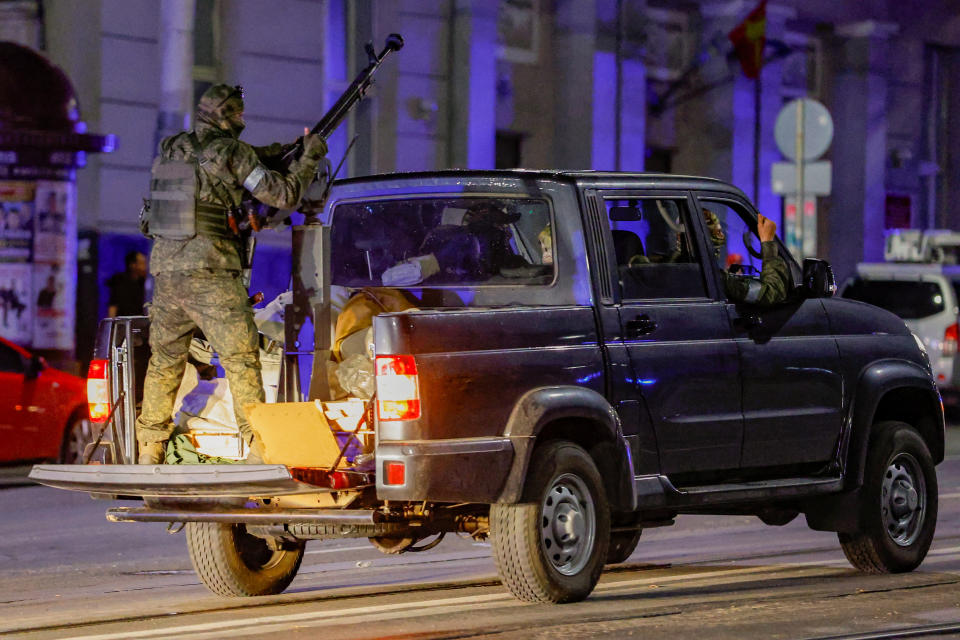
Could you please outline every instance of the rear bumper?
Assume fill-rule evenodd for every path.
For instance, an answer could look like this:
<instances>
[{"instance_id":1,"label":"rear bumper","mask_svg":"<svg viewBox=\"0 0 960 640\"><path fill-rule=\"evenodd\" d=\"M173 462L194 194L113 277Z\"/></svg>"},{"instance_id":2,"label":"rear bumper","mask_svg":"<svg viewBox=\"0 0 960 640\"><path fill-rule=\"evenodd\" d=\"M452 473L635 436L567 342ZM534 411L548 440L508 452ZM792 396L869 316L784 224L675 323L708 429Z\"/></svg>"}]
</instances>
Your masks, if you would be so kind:
<instances>
[{"instance_id":1,"label":"rear bumper","mask_svg":"<svg viewBox=\"0 0 960 640\"><path fill-rule=\"evenodd\" d=\"M377 497L382 500L495 503L509 474L514 455L514 445L508 437L417 441L379 441L377 445ZM403 462L405 481L403 485L385 485L384 466L388 462Z\"/></svg>"},{"instance_id":2,"label":"rear bumper","mask_svg":"<svg viewBox=\"0 0 960 640\"><path fill-rule=\"evenodd\" d=\"M325 489L295 480L286 466L280 465L47 465L34 465L29 478L37 483L57 488L104 494L135 496L230 497L269 497L305 493L316 493Z\"/></svg>"}]
</instances>

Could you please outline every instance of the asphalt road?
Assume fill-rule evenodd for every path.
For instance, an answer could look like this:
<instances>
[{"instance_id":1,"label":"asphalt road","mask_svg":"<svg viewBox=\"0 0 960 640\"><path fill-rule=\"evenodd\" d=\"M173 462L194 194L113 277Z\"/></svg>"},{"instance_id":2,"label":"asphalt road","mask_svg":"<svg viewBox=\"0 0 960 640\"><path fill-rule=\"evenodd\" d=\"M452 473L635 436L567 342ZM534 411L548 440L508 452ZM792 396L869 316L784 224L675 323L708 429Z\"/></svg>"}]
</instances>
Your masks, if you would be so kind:
<instances>
[{"instance_id":1,"label":"asphalt road","mask_svg":"<svg viewBox=\"0 0 960 640\"><path fill-rule=\"evenodd\" d=\"M752 517L679 517L676 526L646 531L630 561L607 570L593 595L585 602L563 606L529 605L514 600L498 581L488 545L451 535L432 551L385 557L362 539L308 543L304 564L289 590L280 596L229 600L212 595L199 583L190 566L183 533L168 535L165 525L107 523L102 512L114 503L93 501L85 495L33 486L0 489L0 636L7 638L80 638L91 640L154 638L364 638L625 638L748 638L905 637L904 629L946 630L960 638L960 429L951 428L948 459L938 467L941 497L937 534L928 558L917 572L893 576L863 576L849 567L833 534L808 530L802 517L783 527L768 527ZM884 636L849 636L879 631L894 632Z\"/></svg>"}]
</instances>

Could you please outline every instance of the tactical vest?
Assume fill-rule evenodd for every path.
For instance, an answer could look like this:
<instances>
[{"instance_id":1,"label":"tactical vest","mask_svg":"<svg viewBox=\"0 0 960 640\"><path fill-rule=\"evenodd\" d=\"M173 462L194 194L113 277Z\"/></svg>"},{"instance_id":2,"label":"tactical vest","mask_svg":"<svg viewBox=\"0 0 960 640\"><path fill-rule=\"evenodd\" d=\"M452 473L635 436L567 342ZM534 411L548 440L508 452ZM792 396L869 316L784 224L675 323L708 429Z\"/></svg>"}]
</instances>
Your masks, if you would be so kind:
<instances>
[{"instance_id":1,"label":"tactical vest","mask_svg":"<svg viewBox=\"0 0 960 640\"><path fill-rule=\"evenodd\" d=\"M224 206L198 201L196 196L199 190L199 172L203 171L200 161L202 154L199 142L194 132L190 132L188 136L193 151L192 158L176 159L166 157L163 153L155 159L151 171L149 218L147 233L151 236L167 239L183 240L193 238L198 234L223 238L236 238L228 225L229 201L224 201Z\"/></svg>"}]
</instances>

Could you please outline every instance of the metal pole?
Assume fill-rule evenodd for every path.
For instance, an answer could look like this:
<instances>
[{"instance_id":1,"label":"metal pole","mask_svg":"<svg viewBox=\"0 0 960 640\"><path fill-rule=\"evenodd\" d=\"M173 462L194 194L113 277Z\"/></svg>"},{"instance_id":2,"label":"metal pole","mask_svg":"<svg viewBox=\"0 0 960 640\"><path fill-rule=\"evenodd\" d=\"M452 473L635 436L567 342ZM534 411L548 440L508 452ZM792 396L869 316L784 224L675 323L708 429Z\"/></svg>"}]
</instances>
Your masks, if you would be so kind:
<instances>
[{"instance_id":1,"label":"metal pole","mask_svg":"<svg viewBox=\"0 0 960 640\"><path fill-rule=\"evenodd\" d=\"M803 259L805 244L804 238L805 192L804 175L805 171L804 160L804 141L805 103L801 98L798 102L796 125L796 145L797 159L796 163L797 203L797 209L795 221L796 236L798 241L797 258Z\"/></svg>"}]
</instances>

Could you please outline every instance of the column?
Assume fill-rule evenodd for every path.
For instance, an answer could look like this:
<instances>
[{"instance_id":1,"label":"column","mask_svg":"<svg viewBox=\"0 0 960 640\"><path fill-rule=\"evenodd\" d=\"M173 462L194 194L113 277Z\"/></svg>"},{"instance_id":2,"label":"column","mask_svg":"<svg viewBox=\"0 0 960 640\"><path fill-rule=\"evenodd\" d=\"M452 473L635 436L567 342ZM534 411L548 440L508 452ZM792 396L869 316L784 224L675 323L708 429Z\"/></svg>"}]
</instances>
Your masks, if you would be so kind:
<instances>
[{"instance_id":1,"label":"column","mask_svg":"<svg viewBox=\"0 0 960 640\"><path fill-rule=\"evenodd\" d=\"M497 3L480 0L454 0L451 19L451 52L449 113L450 119L448 160L451 167L470 169L492 169L495 164L496 118L496 87Z\"/></svg>"},{"instance_id":2,"label":"column","mask_svg":"<svg viewBox=\"0 0 960 640\"><path fill-rule=\"evenodd\" d=\"M195 7L195 0L161 0L160 8L161 22L159 42L161 59L160 76L160 97L156 133L157 144L163 138L182 131L190 126L190 118L193 108L193 53L194 49L193 34Z\"/></svg>"},{"instance_id":3,"label":"column","mask_svg":"<svg viewBox=\"0 0 960 640\"><path fill-rule=\"evenodd\" d=\"M884 70L889 38L896 30L896 26L869 21L841 26L835 33L843 39L837 48L836 64L830 108L835 122L835 137L832 145L833 175L833 192L831 196L830 218L827 222L829 239L829 258L839 281L852 274L858 261L882 261L884 237L885 175L887 151L887 81Z\"/></svg>"},{"instance_id":4,"label":"column","mask_svg":"<svg viewBox=\"0 0 960 640\"><path fill-rule=\"evenodd\" d=\"M644 18L647 4L646 0L597 0L598 20L606 26L594 56L592 121L593 155L590 168L602 170L642 171L644 167L646 140L646 66L641 58L628 54L642 50L641 43L627 41L628 34L634 32ZM618 69L617 33L619 27L622 35L620 63Z\"/></svg>"},{"instance_id":5,"label":"column","mask_svg":"<svg viewBox=\"0 0 960 640\"><path fill-rule=\"evenodd\" d=\"M596 47L596 0L556 0L555 5L552 48L555 93L554 102L555 129L558 133L554 140L554 163L558 169L591 169L593 164L593 144L594 100L589 98L594 95L594 67Z\"/></svg>"}]
</instances>

